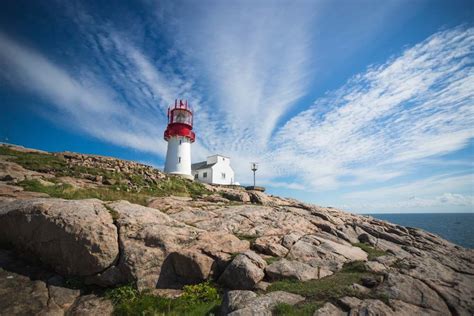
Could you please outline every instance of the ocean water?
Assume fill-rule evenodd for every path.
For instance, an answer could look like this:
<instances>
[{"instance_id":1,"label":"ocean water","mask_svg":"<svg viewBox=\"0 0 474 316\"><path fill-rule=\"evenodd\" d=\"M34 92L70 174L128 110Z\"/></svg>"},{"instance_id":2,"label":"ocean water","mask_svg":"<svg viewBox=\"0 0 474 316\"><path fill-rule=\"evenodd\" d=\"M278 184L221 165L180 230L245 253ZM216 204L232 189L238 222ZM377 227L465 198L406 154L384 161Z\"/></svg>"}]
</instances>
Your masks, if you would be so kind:
<instances>
[{"instance_id":1,"label":"ocean water","mask_svg":"<svg viewBox=\"0 0 474 316\"><path fill-rule=\"evenodd\" d=\"M422 229L438 235L454 243L467 248L474 248L474 213L425 213L421 214L366 214L372 217L390 222L404 226L414 227Z\"/></svg>"}]
</instances>

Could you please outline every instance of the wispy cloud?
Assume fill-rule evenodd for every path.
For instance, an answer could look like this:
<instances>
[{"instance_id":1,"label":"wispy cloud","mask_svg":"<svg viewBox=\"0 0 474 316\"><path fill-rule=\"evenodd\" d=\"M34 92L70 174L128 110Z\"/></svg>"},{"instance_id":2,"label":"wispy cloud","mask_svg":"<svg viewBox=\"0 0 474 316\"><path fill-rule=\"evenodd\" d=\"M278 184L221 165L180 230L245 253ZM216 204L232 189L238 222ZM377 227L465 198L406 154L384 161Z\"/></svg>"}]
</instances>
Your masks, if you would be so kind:
<instances>
[{"instance_id":1,"label":"wispy cloud","mask_svg":"<svg viewBox=\"0 0 474 316\"><path fill-rule=\"evenodd\" d=\"M383 182L410 175L418 166L436 161L437 157L464 148L473 137L474 107L473 28L463 27L441 31L379 65L370 66L367 70L351 78L337 90L328 92L310 104L302 104L315 88L313 84L318 73L318 51L325 49L315 44L317 20L324 17L324 4L304 1L296 5L284 1L270 5L266 2L239 1L232 4L206 1L199 3L165 2L157 6L155 2L144 2L147 7L159 11L154 17L146 16L138 23L140 32L119 31L112 23L79 6L64 6L78 32L87 60L79 58L66 65L60 65L37 50L20 44L5 34L0 34L2 76L15 86L38 95L55 109L58 118L73 128L111 143L157 154L163 158L166 148L162 135L166 122L166 107L177 97L189 99L196 109L195 126L198 136L193 148L194 161L216 152L231 156L240 182L250 181L249 161L260 161L259 180L269 186L311 191L322 191ZM368 42L373 29L399 5L397 1L371 15L362 32L345 29L339 32L347 35L330 41L349 43L345 38L352 38L350 50L359 42ZM426 193L411 201L460 201L471 194L465 190L468 182L463 182L465 187ZM403 186L420 191L421 182L407 183ZM358 190L358 197L382 192ZM410 199L399 194L401 200Z\"/></svg>"},{"instance_id":2,"label":"wispy cloud","mask_svg":"<svg viewBox=\"0 0 474 316\"><path fill-rule=\"evenodd\" d=\"M442 31L379 66L372 66L366 72L355 76L339 89L318 100L307 110L302 112L290 120L278 132L276 140L272 145L273 166L287 174L293 174L314 189L327 189L349 184L361 184L370 181L387 180L408 172L410 167L426 158L444 154L463 148L473 136L474 116L474 82L473 57L474 29L461 28Z\"/></svg>"}]
</instances>

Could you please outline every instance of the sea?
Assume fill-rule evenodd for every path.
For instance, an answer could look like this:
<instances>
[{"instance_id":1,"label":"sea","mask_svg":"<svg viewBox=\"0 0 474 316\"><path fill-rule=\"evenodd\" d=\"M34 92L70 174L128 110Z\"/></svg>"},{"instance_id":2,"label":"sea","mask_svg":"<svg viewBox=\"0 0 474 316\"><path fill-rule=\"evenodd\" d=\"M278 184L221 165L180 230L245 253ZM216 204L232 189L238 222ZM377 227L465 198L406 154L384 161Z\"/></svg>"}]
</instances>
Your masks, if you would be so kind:
<instances>
[{"instance_id":1,"label":"sea","mask_svg":"<svg viewBox=\"0 0 474 316\"><path fill-rule=\"evenodd\" d=\"M427 231L438 235L449 241L464 247L474 249L474 213L418 213L414 214L365 214L376 218L404 226L420 228Z\"/></svg>"}]
</instances>

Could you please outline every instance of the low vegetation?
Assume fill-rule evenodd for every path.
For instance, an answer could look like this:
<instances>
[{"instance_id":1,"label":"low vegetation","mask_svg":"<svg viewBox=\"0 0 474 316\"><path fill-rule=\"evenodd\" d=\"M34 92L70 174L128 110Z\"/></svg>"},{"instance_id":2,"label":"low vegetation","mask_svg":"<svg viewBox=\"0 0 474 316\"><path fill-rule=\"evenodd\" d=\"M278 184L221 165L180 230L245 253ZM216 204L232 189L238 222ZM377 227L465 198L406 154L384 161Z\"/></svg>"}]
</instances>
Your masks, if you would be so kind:
<instances>
[{"instance_id":1,"label":"low vegetation","mask_svg":"<svg viewBox=\"0 0 474 316\"><path fill-rule=\"evenodd\" d=\"M373 297L370 293L365 295L352 289L350 286L355 283L361 283L363 278L378 276L366 270L363 262L356 261L347 264L339 271L332 275L320 279L307 281L289 280L282 280L272 283L269 287L267 291L284 291L293 293L304 296L307 300L291 308L285 304L279 304L275 310L275 314L280 315L313 315L314 311L329 301L333 301L345 296L355 296L361 298Z\"/></svg>"},{"instance_id":2,"label":"low vegetation","mask_svg":"<svg viewBox=\"0 0 474 316\"><path fill-rule=\"evenodd\" d=\"M46 185L39 180L35 179L31 180L25 180L18 183L18 185L22 187L27 191L46 193L52 197L68 199L74 200L92 198L96 198L104 201L127 200L133 203L144 205L146 205L150 196L142 193L136 193L123 191L108 187L86 188L76 188L69 184L60 183L56 183L53 185Z\"/></svg>"},{"instance_id":3,"label":"low vegetation","mask_svg":"<svg viewBox=\"0 0 474 316\"><path fill-rule=\"evenodd\" d=\"M378 257L383 256L387 254L387 252L373 247L368 244L364 243L356 243L352 245L360 248L368 254L368 261L373 260Z\"/></svg>"},{"instance_id":4,"label":"low vegetation","mask_svg":"<svg viewBox=\"0 0 474 316\"><path fill-rule=\"evenodd\" d=\"M45 173L52 174L57 178L47 181L54 181L54 186L38 180L26 180L19 183L25 190L45 193L53 197L72 199L97 198L105 201L124 200L139 204L146 205L150 197L175 195L197 197L205 195L210 193L202 184L175 176L169 176L152 181L139 174L118 172L100 168L86 167L68 163L65 158L53 154L17 151L5 146L0 146L0 155L10 156L9 160L16 163L29 170ZM84 178L88 179L97 177L101 178L103 183L99 182L88 188L77 188L69 184L61 183L60 177Z\"/></svg>"},{"instance_id":5,"label":"low vegetation","mask_svg":"<svg viewBox=\"0 0 474 316\"><path fill-rule=\"evenodd\" d=\"M221 302L221 298L217 289L208 282L199 284L185 286L183 289L183 295L177 298L166 298L153 295L148 291L140 292L128 285L116 288L107 291L104 295L114 303L114 315L187 315L191 316L198 315L216 315Z\"/></svg>"}]
</instances>

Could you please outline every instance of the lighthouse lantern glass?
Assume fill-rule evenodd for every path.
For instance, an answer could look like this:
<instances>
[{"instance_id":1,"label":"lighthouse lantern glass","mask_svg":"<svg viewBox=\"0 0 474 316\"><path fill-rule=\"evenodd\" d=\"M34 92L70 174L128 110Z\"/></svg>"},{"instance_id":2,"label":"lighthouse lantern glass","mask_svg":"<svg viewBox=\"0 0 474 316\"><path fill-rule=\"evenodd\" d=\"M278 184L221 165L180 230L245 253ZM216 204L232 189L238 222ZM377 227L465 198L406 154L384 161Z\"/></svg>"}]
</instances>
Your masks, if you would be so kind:
<instances>
[{"instance_id":1,"label":"lighthouse lantern glass","mask_svg":"<svg viewBox=\"0 0 474 316\"><path fill-rule=\"evenodd\" d=\"M192 125L192 114L189 112L190 111L177 109L172 111L172 123L181 123L185 124Z\"/></svg>"}]
</instances>

